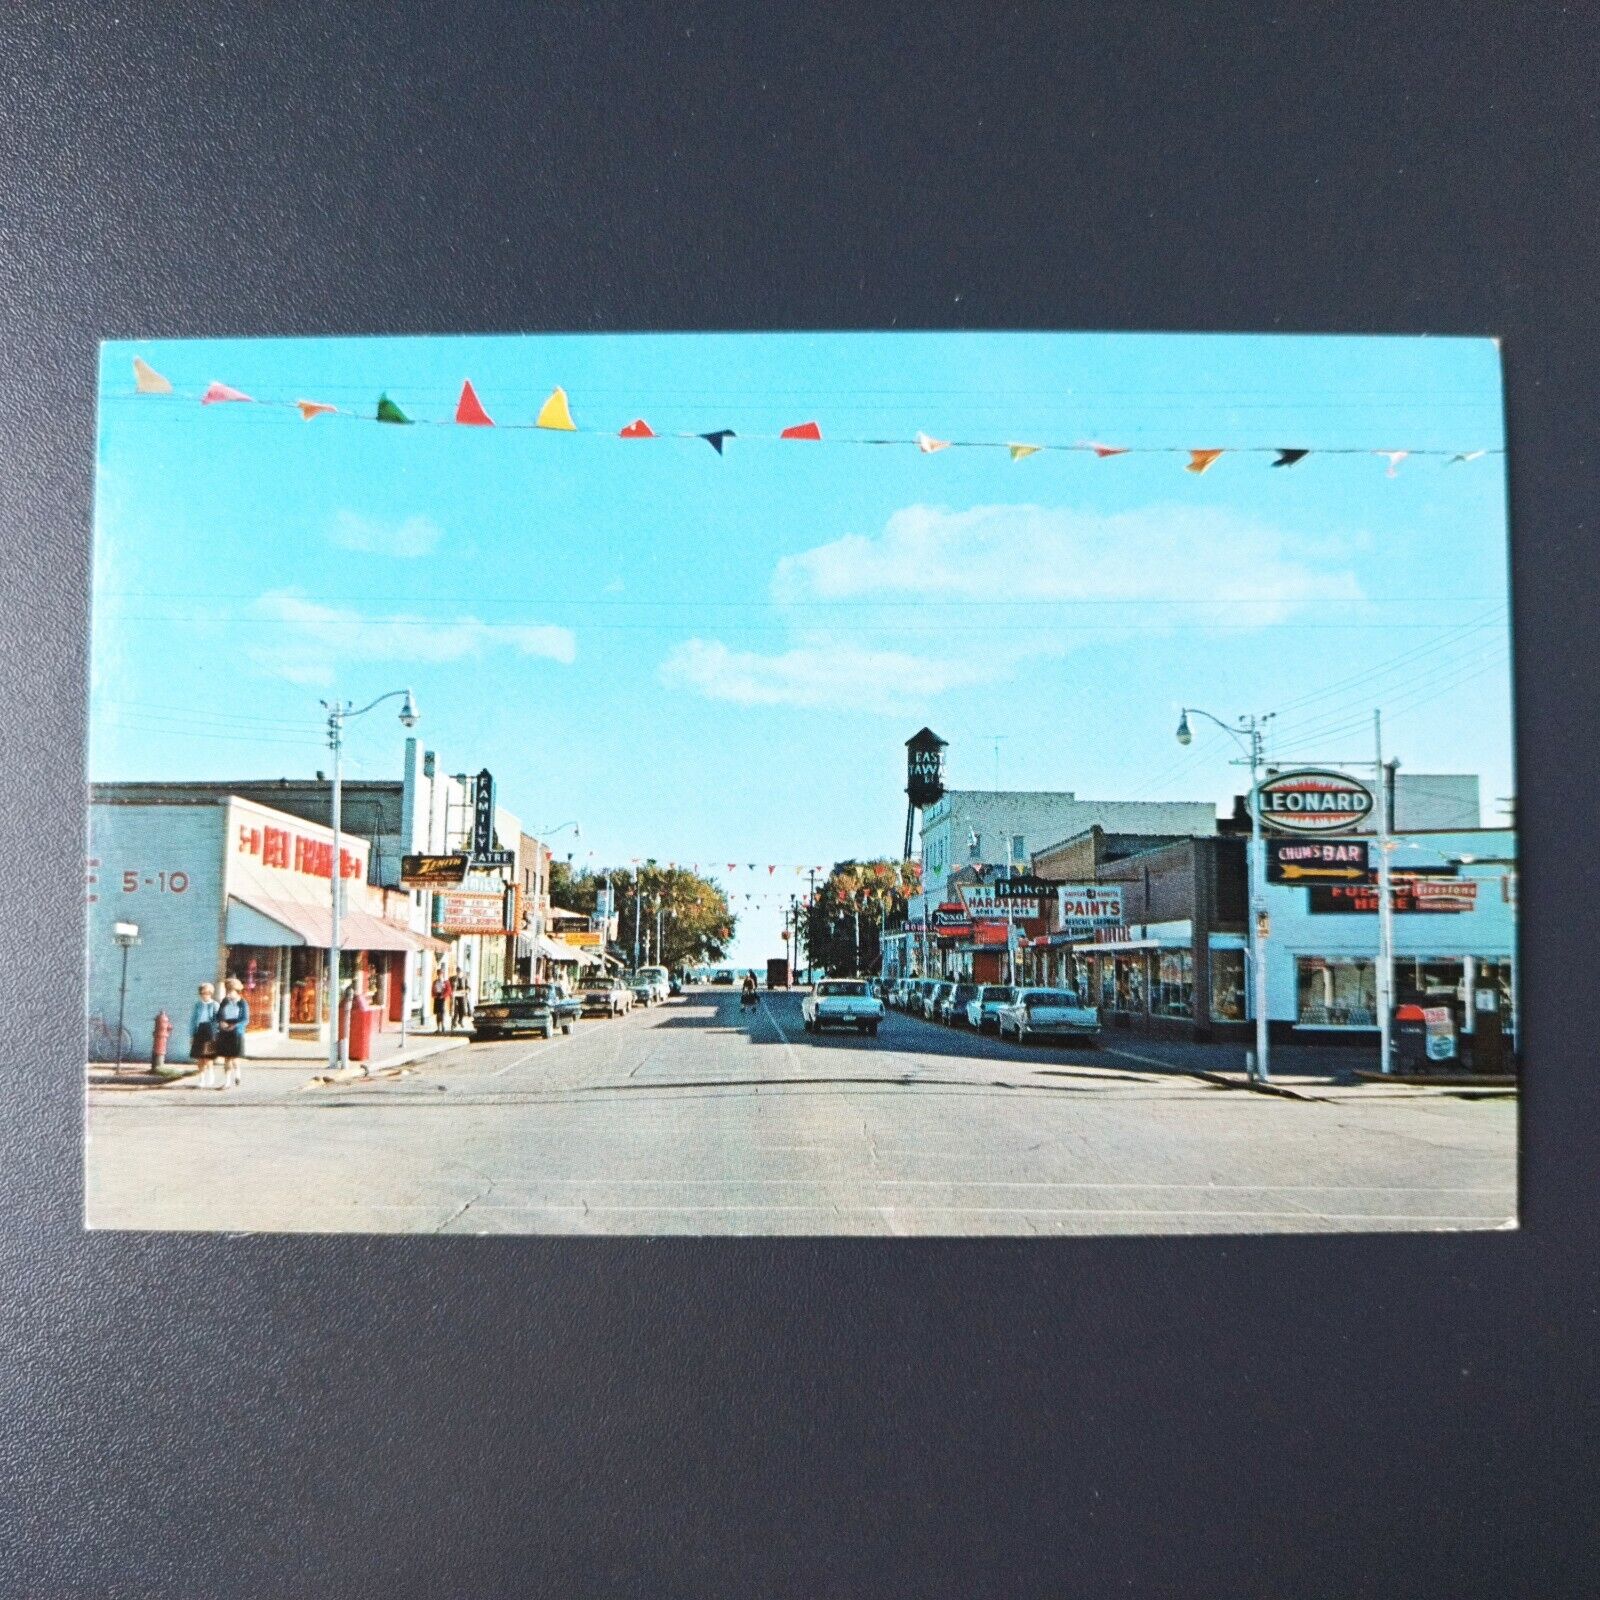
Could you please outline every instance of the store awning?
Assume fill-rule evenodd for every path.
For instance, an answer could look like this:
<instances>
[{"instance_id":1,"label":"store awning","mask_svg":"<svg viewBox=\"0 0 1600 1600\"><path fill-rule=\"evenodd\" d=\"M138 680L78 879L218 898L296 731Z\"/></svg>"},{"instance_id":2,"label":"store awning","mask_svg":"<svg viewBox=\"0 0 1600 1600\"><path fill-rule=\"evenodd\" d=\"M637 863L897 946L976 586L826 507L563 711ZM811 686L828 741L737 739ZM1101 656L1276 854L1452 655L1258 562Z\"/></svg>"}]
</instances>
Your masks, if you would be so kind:
<instances>
[{"instance_id":1,"label":"store awning","mask_svg":"<svg viewBox=\"0 0 1600 1600\"><path fill-rule=\"evenodd\" d=\"M229 946L302 947L329 949L332 941L331 907L304 902L230 895L225 922L225 941ZM400 951L445 948L441 943L364 912L350 910L341 915L340 942L343 949L355 951Z\"/></svg>"},{"instance_id":2,"label":"store awning","mask_svg":"<svg viewBox=\"0 0 1600 1600\"><path fill-rule=\"evenodd\" d=\"M1156 939L1140 939L1097 944L1087 943L1076 945L1074 953L1080 957L1104 954L1120 954L1151 951L1164 949L1175 950L1191 949L1190 942L1163 941Z\"/></svg>"},{"instance_id":3,"label":"store awning","mask_svg":"<svg viewBox=\"0 0 1600 1600\"><path fill-rule=\"evenodd\" d=\"M575 963L581 967L599 966L601 962L597 954L566 943L540 935L537 941L537 952L545 958L555 962L567 964Z\"/></svg>"}]
</instances>

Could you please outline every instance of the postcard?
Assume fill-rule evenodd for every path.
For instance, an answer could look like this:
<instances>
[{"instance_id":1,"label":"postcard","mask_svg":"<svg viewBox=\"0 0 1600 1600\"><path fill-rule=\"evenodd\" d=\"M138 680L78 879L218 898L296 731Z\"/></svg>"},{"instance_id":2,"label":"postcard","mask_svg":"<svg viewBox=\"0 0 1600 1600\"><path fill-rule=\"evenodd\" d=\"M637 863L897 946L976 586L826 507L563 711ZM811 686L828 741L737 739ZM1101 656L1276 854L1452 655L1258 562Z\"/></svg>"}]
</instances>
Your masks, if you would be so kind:
<instances>
[{"instance_id":1,"label":"postcard","mask_svg":"<svg viewBox=\"0 0 1600 1600\"><path fill-rule=\"evenodd\" d=\"M991 1236L1485 1230L1516 1226L1519 971L1505 443L1499 349L1493 339L1146 334L848 333L121 340L100 348L86 869L86 1225L107 1229L508 1234Z\"/></svg>"}]
</instances>

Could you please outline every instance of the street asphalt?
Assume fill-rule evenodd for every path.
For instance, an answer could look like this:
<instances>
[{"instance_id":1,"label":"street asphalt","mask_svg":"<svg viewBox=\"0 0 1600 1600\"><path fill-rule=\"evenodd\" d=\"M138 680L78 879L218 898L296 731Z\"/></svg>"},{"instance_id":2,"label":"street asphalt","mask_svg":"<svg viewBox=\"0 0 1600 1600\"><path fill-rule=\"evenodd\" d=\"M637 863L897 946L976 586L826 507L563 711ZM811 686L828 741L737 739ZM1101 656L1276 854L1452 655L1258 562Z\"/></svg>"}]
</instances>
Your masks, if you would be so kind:
<instances>
[{"instance_id":1,"label":"street asphalt","mask_svg":"<svg viewBox=\"0 0 1600 1600\"><path fill-rule=\"evenodd\" d=\"M221 1092L195 1087L90 1088L85 1205L90 1227L198 1230L507 1233L970 1235L1209 1233L1491 1229L1515 1225L1516 1100L1394 1085L1308 1084L1292 1099L1221 1086L1184 1071L1188 1056L1139 1039L1057 1047L1005 1044L890 1013L877 1039L802 1031L799 992L765 993L750 1014L729 989L701 989L621 1020L581 1022L572 1037L485 1044L461 1041L370 1081L318 1085L313 1064L246 1062L243 1088Z\"/></svg>"}]
</instances>

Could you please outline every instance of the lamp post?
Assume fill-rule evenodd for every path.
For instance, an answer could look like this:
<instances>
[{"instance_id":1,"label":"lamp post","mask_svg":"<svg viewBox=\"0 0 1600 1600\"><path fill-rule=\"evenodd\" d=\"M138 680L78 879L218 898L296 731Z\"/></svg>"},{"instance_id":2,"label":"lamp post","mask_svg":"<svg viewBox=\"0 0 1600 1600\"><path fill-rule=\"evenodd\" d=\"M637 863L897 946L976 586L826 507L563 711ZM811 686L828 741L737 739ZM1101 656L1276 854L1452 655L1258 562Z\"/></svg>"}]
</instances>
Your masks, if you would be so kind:
<instances>
[{"instance_id":1,"label":"lamp post","mask_svg":"<svg viewBox=\"0 0 1600 1600\"><path fill-rule=\"evenodd\" d=\"M128 959L130 949L139 942L139 925L129 922L115 922L112 933L114 943L121 949L121 975L120 979L115 1071L119 1076L122 1072L124 1055L123 1048Z\"/></svg>"},{"instance_id":2,"label":"lamp post","mask_svg":"<svg viewBox=\"0 0 1600 1600\"><path fill-rule=\"evenodd\" d=\"M414 728L420 719L412 692L407 688L385 693L357 710L345 701L321 702L328 712L328 743L332 753L331 804L332 857L329 968L330 1022L328 1061L330 1071L337 1071L348 1043L340 1039L341 920L343 892L341 829L343 728L346 721L364 715L389 699L404 698L398 719L407 730Z\"/></svg>"},{"instance_id":3,"label":"lamp post","mask_svg":"<svg viewBox=\"0 0 1600 1600\"><path fill-rule=\"evenodd\" d=\"M1177 741L1185 747L1193 741L1188 719L1191 714L1203 716L1227 733L1246 752L1251 775L1250 804L1251 833L1247 871L1247 916L1250 954L1253 973L1256 1048L1251 1069L1253 1076L1262 1083L1270 1082L1264 925L1266 915L1264 884L1264 844L1260 815L1259 778L1264 730L1272 715L1240 717L1234 726L1201 709L1183 707L1176 733Z\"/></svg>"}]
</instances>

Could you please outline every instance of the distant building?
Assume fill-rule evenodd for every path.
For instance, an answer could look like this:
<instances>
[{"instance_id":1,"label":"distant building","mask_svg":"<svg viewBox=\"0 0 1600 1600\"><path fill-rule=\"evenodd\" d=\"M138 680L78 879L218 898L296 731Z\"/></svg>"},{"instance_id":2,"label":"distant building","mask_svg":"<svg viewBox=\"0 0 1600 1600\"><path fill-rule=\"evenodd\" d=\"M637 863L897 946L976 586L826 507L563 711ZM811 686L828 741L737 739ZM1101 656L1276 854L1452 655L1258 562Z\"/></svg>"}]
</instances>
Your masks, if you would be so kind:
<instances>
[{"instance_id":1,"label":"distant building","mask_svg":"<svg viewBox=\"0 0 1600 1600\"><path fill-rule=\"evenodd\" d=\"M1217 832L1216 807L1209 802L1082 800L1073 792L950 790L923 813L920 843L925 893L935 905L944 898L954 874L973 865L1028 871L1034 855L1097 826L1107 833L1186 837Z\"/></svg>"}]
</instances>

